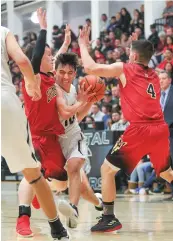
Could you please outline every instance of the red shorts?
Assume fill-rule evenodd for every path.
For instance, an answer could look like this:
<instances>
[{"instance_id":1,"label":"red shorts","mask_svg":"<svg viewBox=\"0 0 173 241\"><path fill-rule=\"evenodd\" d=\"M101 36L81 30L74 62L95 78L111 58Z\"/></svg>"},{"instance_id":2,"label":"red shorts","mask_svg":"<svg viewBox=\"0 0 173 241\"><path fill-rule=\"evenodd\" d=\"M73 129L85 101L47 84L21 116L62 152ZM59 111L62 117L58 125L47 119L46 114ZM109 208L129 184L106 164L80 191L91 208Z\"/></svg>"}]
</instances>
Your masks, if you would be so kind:
<instances>
[{"instance_id":1,"label":"red shorts","mask_svg":"<svg viewBox=\"0 0 173 241\"><path fill-rule=\"evenodd\" d=\"M33 144L36 154L37 157L41 163L45 178L53 178L58 180L65 181L67 180L67 174L64 168L66 162L61 149L60 145L58 141L58 137L55 135L49 135L51 136L47 136L35 137L33 139Z\"/></svg>"},{"instance_id":2,"label":"red shorts","mask_svg":"<svg viewBox=\"0 0 173 241\"><path fill-rule=\"evenodd\" d=\"M109 152L106 158L108 162L117 167L124 170L128 174L130 174L136 166L139 161L146 155L149 155L154 168L158 176L162 171L165 171L170 166L169 163L169 131L168 127L166 123L157 123L159 124L154 123L154 125L149 123L143 124L131 124Z\"/></svg>"}]
</instances>

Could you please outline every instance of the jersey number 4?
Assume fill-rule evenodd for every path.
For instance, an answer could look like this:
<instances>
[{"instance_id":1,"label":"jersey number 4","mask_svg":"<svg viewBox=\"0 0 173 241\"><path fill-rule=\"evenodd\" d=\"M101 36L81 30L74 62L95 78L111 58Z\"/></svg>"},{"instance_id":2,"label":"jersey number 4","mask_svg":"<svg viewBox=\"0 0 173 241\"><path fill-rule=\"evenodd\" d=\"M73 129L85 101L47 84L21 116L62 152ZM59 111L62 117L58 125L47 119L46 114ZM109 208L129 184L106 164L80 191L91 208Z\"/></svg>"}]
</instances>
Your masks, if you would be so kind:
<instances>
[{"instance_id":1,"label":"jersey number 4","mask_svg":"<svg viewBox=\"0 0 173 241\"><path fill-rule=\"evenodd\" d=\"M156 95L153 84L151 83L150 82L147 88L147 94L148 94L152 97L150 98L154 98L155 100L156 96Z\"/></svg>"}]
</instances>

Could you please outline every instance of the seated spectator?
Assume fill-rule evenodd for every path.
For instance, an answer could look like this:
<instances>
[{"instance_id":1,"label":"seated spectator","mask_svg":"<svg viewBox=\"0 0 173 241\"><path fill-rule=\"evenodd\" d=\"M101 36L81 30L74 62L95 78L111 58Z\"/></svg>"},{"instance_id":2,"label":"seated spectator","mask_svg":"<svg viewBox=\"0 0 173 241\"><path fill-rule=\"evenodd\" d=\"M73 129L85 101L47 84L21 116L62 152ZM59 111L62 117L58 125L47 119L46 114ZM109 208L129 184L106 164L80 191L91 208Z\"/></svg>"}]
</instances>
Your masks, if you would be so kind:
<instances>
[{"instance_id":1,"label":"seated spectator","mask_svg":"<svg viewBox=\"0 0 173 241\"><path fill-rule=\"evenodd\" d=\"M99 50L95 50L94 53L94 60L98 63L99 58L100 59L103 59L105 62L105 57L104 56Z\"/></svg>"},{"instance_id":2,"label":"seated spectator","mask_svg":"<svg viewBox=\"0 0 173 241\"><path fill-rule=\"evenodd\" d=\"M54 49L55 51L60 49L60 48L63 43L63 38L60 28L56 25L54 25L52 31L52 40L54 47Z\"/></svg>"},{"instance_id":3,"label":"seated spectator","mask_svg":"<svg viewBox=\"0 0 173 241\"><path fill-rule=\"evenodd\" d=\"M160 31L158 35L159 39L156 51L157 55L158 55L162 54L163 50L166 45L166 35L164 31L161 31L161 33Z\"/></svg>"},{"instance_id":4,"label":"seated spectator","mask_svg":"<svg viewBox=\"0 0 173 241\"><path fill-rule=\"evenodd\" d=\"M92 114L91 115L94 119L95 122L99 122L103 121L103 116L105 115L101 110L100 112L100 107L98 103L94 103L96 104L93 104L91 108L91 112Z\"/></svg>"},{"instance_id":5,"label":"seated spectator","mask_svg":"<svg viewBox=\"0 0 173 241\"><path fill-rule=\"evenodd\" d=\"M130 28L131 32L134 32L135 28L140 28L142 33L143 33L144 27L144 21L141 19L139 10L137 9L135 9L133 13L133 18L130 23Z\"/></svg>"},{"instance_id":6,"label":"seated spectator","mask_svg":"<svg viewBox=\"0 0 173 241\"><path fill-rule=\"evenodd\" d=\"M144 5L143 3L140 7L140 20L141 18L144 22Z\"/></svg>"},{"instance_id":7,"label":"seated spectator","mask_svg":"<svg viewBox=\"0 0 173 241\"><path fill-rule=\"evenodd\" d=\"M172 27L168 27L167 29L166 27L165 33L166 31L166 35L172 36L173 34L173 28Z\"/></svg>"},{"instance_id":8,"label":"seated spectator","mask_svg":"<svg viewBox=\"0 0 173 241\"><path fill-rule=\"evenodd\" d=\"M173 83L173 64L169 63L168 63L165 65L165 69L166 71L169 75L172 81L172 85Z\"/></svg>"},{"instance_id":9,"label":"seated spectator","mask_svg":"<svg viewBox=\"0 0 173 241\"><path fill-rule=\"evenodd\" d=\"M135 169L133 171L130 176L130 179L128 183L128 191L125 192L126 194L129 193L137 194L142 187L143 187L145 182L149 179L152 173L153 169L152 163L150 161L147 157L144 157L137 165ZM156 175L154 175L154 180L156 177Z\"/></svg>"},{"instance_id":10,"label":"seated spectator","mask_svg":"<svg viewBox=\"0 0 173 241\"><path fill-rule=\"evenodd\" d=\"M166 20L167 25L171 27L173 27L173 1L166 1L166 6L164 10L163 11L163 16Z\"/></svg>"},{"instance_id":11,"label":"seated spectator","mask_svg":"<svg viewBox=\"0 0 173 241\"><path fill-rule=\"evenodd\" d=\"M97 38L96 43L96 45L94 49L93 48L94 52L96 50L101 51L102 47L102 43L100 38Z\"/></svg>"},{"instance_id":12,"label":"seated spectator","mask_svg":"<svg viewBox=\"0 0 173 241\"><path fill-rule=\"evenodd\" d=\"M108 25L108 18L106 14L104 12L101 16L100 26L100 30L101 38L103 38L107 29Z\"/></svg>"},{"instance_id":13,"label":"seated spectator","mask_svg":"<svg viewBox=\"0 0 173 241\"><path fill-rule=\"evenodd\" d=\"M111 42L112 47L114 47L115 41L115 33L112 31L110 31L108 36Z\"/></svg>"},{"instance_id":14,"label":"seated spectator","mask_svg":"<svg viewBox=\"0 0 173 241\"><path fill-rule=\"evenodd\" d=\"M172 49L168 49L164 52L163 57L164 55L164 59L157 67L157 68L164 69L166 64L169 63L173 64L173 53Z\"/></svg>"},{"instance_id":15,"label":"seated spectator","mask_svg":"<svg viewBox=\"0 0 173 241\"><path fill-rule=\"evenodd\" d=\"M121 28L123 32L127 32L128 33L129 32L129 28L131 19L131 15L130 14L127 10L126 8L122 8L121 11L121 22L122 20Z\"/></svg>"},{"instance_id":16,"label":"seated spectator","mask_svg":"<svg viewBox=\"0 0 173 241\"><path fill-rule=\"evenodd\" d=\"M80 49L78 43L79 42L73 41L71 45L72 45L71 50L71 52L75 53L79 56L78 57L82 56L80 54Z\"/></svg>"},{"instance_id":17,"label":"seated spectator","mask_svg":"<svg viewBox=\"0 0 173 241\"><path fill-rule=\"evenodd\" d=\"M125 52L125 53L127 57L127 61L125 62L129 62L130 51L130 47L126 47Z\"/></svg>"},{"instance_id":18,"label":"seated spectator","mask_svg":"<svg viewBox=\"0 0 173 241\"><path fill-rule=\"evenodd\" d=\"M112 87L112 99L116 101L118 104L120 96L119 84L115 85L117 86Z\"/></svg>"},{"instance_id":19,"label":"seated spectator","mask_svg":"<svg viewBox=\"0 0 173 241\"><path fill-rule=\"evenodd\" d=\"M125 50L125 48L130 46L131 42L130 37L129 39L129 34L125 32L126 33L122 33L121 40L121 45Z\"/></svg>"},{"instance_id":20,"label":"seated spectator","mask_svg":"<svg viewBox=\"0 0 173 241\"><path fill-rule=\"evenodd\" d=\"M137 27L136 27L134 32L136 33L138 40L144 40L145 38L142 32L141 28Z\"/></svg>"},{"instance_id":21,"label":"seated spectator","mask_svg":"<svg viewBox=\"0 0 173 241\"><path fill-rule=\"evenodd\" d=\"M111 91L107 91L106 89L104 97L102 101L102 105L107 104L113 105L117 103L113 100L112 99L112 92Z\"/></svg>"},{"instance_id":22,"label":"seated spectator","mask_svg":"<svg viewBox=\"0 0 173 241\"><path fill-rule=\"evenodd\" d=\"M111 46L111 42L109 38L105 38L103 42L102 52L106 58L106 56L108 51L113 50L115 49L113 48L115 47Z\"/></svg>"},{"instance_id":23,"label":"seated spectator","mask_svg":"<svg viewBox=\"0 0 173 241\"><path fill-rule=\"evenodd\" d=\"M114 63L113 56L113 50L112 52L111 50L107 52L106 60L106 64L110 64Z\"/></svg>"},{"instance_id":24,"label":"seated spectator","mask_svg":"<svg viewBox=\"0 0 173 241\"><path fill-rule=\"evenodd\" d=\"M87 117L86 115L85 122L85 123L90 124L91 124L91 126L94 130L95 128L95 122L93 117L89 115Z\"/></svg>"},{"instance_id":25,"label":"seated spectator","mask_svg":"<svg viewBox=\"0 0 173 241\"><path fill-rule=\"evenodd\" d=\"M159 41L158 32L156 30L156 26L157 25L153 24L151 26L150 24L150 29L152 33L149 37L148 40L151 41L155 49L157 49L157 48Z\"/></svg>"},{"instance_id":26,"label":"seated spectator","mask_svg":"<svg viewBox=\"0 0 173 241\"><path fill-rule=\"evenodd\" d=\"M166 45L163 50L163 52L167 50L168 49L172 49L173 52L173 37L168 35L166 37Z\"/></svg>"},{"instance_id":27,"label":"seated spectator","mask_svg":"<svg viewBox=\"0 0 173 241\"><path fill-rule=\"evenodd\" d=\"M117 26L116 18L117 17L113 16L111 17L111 21L107 28L107 32L112 32L110 31L115 32L115 30Z\"/></svg>"},{"instance_id":28,"label":"seated spectator","mask_svg":"<svg viewBox=\"0 0 173 241\"><path fill-rule=\"evenodd\" d=\"M114 131L125 131L128 126L129 126L129 123L124 117L122 113L120 118L122 118L117 122L113 124L112 123L111 130Z\"/></svg>"},{"instance_id":29,"label":"seated spectator","mask_svg":"<svg viewBox=\"0 0 173 241\"><path fill-rule=\"evenodd\" d=\"M111 123L111 126L116 123L118 123L121 117L121 113L117 111L115 113L112 109ZM110 127L110 129L111 129L111 128Z\"/></svg>"},{"instance_id":30,"label":"seated spectator","mask_svg":"<svg viewBox=\"0 0 173 241\"><path fill-rule=\"evenodd\" d=\"M102 112L106 115L103 116L104 128L105 130L108 129L108 121L111 120L111 116L112 106L111 104L104 103L102 106Z\"/></svg>"}]
</instances>

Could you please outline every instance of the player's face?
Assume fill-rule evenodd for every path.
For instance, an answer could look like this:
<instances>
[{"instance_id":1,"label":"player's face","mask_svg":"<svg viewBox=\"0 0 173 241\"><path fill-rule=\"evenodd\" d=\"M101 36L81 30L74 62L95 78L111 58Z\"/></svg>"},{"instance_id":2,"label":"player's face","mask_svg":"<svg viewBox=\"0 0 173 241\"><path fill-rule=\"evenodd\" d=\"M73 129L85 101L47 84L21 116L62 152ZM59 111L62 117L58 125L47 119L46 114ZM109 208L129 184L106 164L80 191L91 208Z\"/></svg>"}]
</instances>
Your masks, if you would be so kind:
<instances>
[{"instance_id":1,"label":"player's face","mask_svg":"<svg viewBox=\"0 0 173 241\"><path fill-rule=\"evenodd\" d=\"M46 47L45 50L41 63L41 71L45 73L49 72L53 70L53 57L51 51L52 50L48 47Z\"/></svg>"},{"instance_id":2,"label":"player's face","mask_svg":"<svg viewBox=\"0 0 173 241\"><path fill-rule=\"evenodd\" d=\"M167 73L161 73L159 74L160 84L161 90L165 91L163 90L165 90L170 86L171 82L171 78L168 77Z\"/></svg>"},{"instance_id":3,"label":"player's face","mask_svg":"<svg viewBox=\"0 0 173 241\"><path fill-rule=\"evenodd\" d=\"M76 72L74 68L73 67L73 66L68 65L64 65L60 64L57 69L56 72L56 81L58 84L59 85L64 89L65 89L65 90L69 88L73 81L76 75Z\"/></svg>"}]
</instances>

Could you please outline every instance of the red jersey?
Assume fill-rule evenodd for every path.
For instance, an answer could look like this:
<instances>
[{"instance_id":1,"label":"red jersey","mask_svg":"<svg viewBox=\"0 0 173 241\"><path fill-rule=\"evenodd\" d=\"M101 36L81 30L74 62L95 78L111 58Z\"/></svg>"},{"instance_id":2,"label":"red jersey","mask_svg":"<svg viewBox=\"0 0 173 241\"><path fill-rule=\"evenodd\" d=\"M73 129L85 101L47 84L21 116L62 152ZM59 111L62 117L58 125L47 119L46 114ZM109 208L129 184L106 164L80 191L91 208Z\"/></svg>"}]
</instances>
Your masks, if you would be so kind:
<instances>
[{"instance_id":1,"label":"red jersey","mask_svg":"<svg viewBox=\"0 0 173 241\"><path fill-rule=\"evenodd\" d=\"M32 98L27 95L25 87L23 82L23 90L25 106L25 111L30 127L32 136L35 135L35 136L48 135L54 134L57 135L64 134L64 129L59 120L56 105L56 91L55 82L54 78L51 77L46 74L42 73L40 74L41 78L41 84L40 89L41 87L42 98L38 101L32 101Z\"/></svg>"},{"instance_id":2,"label":"red jersey","mask_svg":"<svg viewBox=\"0 0 173 241\"><path fill-rule=\"evenodd\" d=\"M125 75L126 79L126 85L124 88L120 82L120 92L122 111L125 118L130 122L147 122L156 121L163 122L164 120L163 113L160 104L160 84L159 79L155 71L149 68L146 69L142 66L138 64L133 63L123 64L123 71Z\"/></svg>"}]
</instances>

